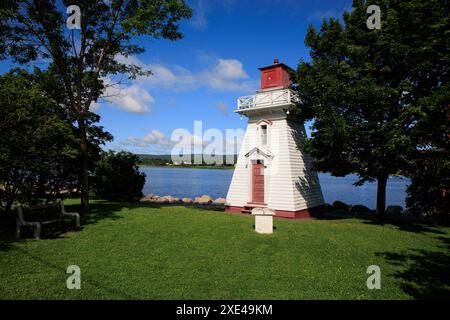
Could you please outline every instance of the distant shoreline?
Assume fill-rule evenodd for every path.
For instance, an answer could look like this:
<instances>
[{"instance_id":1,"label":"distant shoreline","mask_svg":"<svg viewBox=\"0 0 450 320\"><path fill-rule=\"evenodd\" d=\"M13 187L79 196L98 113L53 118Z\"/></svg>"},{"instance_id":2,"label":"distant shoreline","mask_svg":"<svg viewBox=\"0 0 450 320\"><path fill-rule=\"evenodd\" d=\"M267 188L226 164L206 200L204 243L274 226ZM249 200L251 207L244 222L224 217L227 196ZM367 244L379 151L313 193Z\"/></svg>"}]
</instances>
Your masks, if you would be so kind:
<instances>
[{"instance_id":1,"label":"distant shoreline","mask_svg":"<svg viewBox=\"0 0 450 320\"><path fill-rule=\"evenodd\" d=\"M181 165L155 165L139 164L139 167L148 168L163 168L184 169L199 169L226 170L234 170L236 166L221 166L217 167L213 166L209 166ZM392 174L388 177L391 178L396 178L409 179L409 178L400 174ZM326 172L324 172L318 171L318 173L326 174Z\"/></svg>"},{"instance_id":2,"label":"distant shoreline","mask_svg":"<svg viewBox=\"0 0 450 320\"><path fill-rule=\"evenodd\" d=\"M199 166L179 165L155 165L139 164L139 167L146 168L164 168L183 169L197 169L202 170L206 169L217 170L233 170L236 168L233 166L221 166L217 167L213 166Z\"/></svg>"}]
</instances>

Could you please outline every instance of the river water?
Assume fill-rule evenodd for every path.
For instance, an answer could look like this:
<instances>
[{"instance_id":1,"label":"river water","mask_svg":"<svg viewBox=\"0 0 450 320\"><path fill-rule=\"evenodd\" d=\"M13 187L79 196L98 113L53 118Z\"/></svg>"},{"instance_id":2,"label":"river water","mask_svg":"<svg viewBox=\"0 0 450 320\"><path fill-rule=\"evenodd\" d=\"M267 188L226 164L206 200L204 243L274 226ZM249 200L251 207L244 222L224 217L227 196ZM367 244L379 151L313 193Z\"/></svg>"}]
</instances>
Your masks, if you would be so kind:
<instances>
[{"instance_id":1,"label":"river water","mask_svg":"<svg viewBox=\"0 0 450 320\"><path fill-rule=\"evenodd\" d=\"M215 198L225 198L233 175L233 170L202 169L180 168L141 167L141 171L147 175L147 180L143 191L145 195L154 194L162 196L169 195L180 198L187 197L194 198L205 194ZM329 174L324 173L320 173L319 177L325 201L329 203L339 200L351 205L361 204L371 208L376 208L376 192L377 188L376 183L367 183L360 187L356 187L352 184L358 180L356 175L351 175L341 178L334 177ZM387 189L387 205L398 205L405 206L406 188L410 182L408 178L395 177L391 177L388 182Z\"/></svg>"}]
</instances>

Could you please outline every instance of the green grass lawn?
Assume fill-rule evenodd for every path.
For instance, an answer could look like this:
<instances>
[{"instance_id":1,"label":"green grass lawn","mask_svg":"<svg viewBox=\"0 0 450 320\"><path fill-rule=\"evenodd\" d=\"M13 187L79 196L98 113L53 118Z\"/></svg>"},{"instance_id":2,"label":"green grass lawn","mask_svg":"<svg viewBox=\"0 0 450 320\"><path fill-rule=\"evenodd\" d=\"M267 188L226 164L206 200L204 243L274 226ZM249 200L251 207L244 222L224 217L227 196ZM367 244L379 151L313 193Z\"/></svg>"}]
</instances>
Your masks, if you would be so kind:
<instances>
[{"instance_id":1,"label":"green grass lawn","mask_svg":"<svg viewBox=\"0 0 450 320\"><path fill-rule=\"evenodd\" d=\"M86 218L82 231L67 233L37 241L29 239L18 242L4 241L0 244L0 299L379 299L450 298L449 254L450 232L449 228L434 228L416 224L394 225L354 219L338 220L275 220L276 232L272 235L257 235L253 229L254 220L251 216L235 215L184 207L154 207L146 205L97 202L92 205L92 214ZM66 270L69 265L77 265L81 267L82 290L66 290ZM367 268L371 265L379 265L382 271L382 290L371 291L366 288Z\"/></svg>"}]
</instances>

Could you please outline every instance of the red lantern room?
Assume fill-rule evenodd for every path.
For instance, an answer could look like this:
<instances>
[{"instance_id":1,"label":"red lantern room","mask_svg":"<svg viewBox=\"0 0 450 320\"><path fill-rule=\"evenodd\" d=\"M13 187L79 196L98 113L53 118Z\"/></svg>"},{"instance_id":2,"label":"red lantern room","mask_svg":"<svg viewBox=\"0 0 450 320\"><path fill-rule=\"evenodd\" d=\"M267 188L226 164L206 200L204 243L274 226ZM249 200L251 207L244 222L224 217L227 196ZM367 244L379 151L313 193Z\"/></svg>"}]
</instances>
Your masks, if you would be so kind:
<instances>
[{"instance_id":1,"label":"red lantern room","mask_svg":"<svg viewBox=\"0 0 450 320\"><path fill-rule=\"evenodd\" d=\"M292 83L289 72L290 68L286 65L282 63L279 63L279 59L275 59L273 65L265 67L259 68L261 71L261 90L269 89L273 88L282 87L289 87Z\"/></svg>"}]
</instances>

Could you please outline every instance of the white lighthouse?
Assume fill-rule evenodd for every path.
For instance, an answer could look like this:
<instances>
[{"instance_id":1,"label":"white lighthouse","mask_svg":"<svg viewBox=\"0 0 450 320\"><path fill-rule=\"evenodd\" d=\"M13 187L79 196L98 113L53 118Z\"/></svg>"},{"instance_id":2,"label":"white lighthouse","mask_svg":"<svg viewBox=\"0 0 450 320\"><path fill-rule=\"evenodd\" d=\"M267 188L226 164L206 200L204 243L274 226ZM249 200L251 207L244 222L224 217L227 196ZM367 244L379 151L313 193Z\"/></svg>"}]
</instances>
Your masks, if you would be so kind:
<instances>
[{"instance_id":1,"label":"white lighthouse","mask_svg":"<svg viewBox=\"0 0 450 320\"><path fill-rule=\"evenodd\" d=\"M281 63L276 59L273 65L261 68L261 88L255 95L238 98L238 108L235 112L248 118L248 127L243 141L233 177L227 197L227 211L234 212L250 213L252 209L260 207L272 209L277 217L294 218L308 218L320 212L324 203L321 189L317 173L313 170L311 158L300 149L299 144L305 133L304 124L293 119L288 115L298 99L294 92L289 89L291 82L289 75L289 67Z\"/></svg>"}]
</instances>

